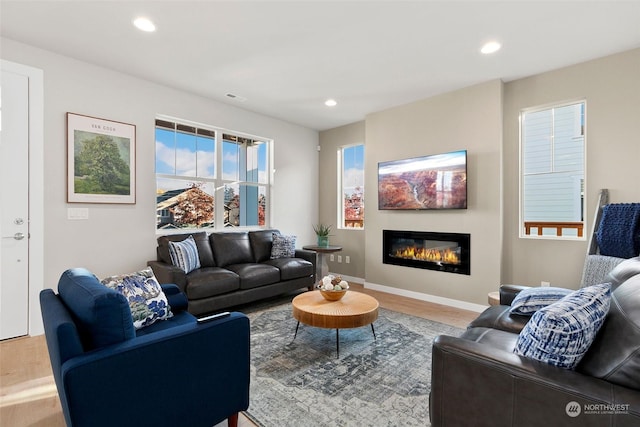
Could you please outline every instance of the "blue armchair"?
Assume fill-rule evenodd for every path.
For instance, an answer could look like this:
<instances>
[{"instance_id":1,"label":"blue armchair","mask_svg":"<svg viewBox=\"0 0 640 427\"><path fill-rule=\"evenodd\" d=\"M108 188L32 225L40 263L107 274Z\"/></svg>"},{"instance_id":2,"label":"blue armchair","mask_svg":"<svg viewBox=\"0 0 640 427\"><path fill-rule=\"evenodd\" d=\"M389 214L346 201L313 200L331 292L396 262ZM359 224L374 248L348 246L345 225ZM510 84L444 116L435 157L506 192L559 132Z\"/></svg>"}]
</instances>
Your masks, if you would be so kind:
<instances>
[{"instance_id":1,"label":"blue armchair","mask_svg":"<svg viewBox=\"0 0 640 427\"><path fill-rule=\"evenodd\" d=\"M83 268L65 271L59 280L57 296L51 289L42 290L40 297L46 339L54 375L67 427L92 426L168 426L211 427L227 418L230 427L237 425L238 412L249 408L249 320L240 312L201 324L187 310L187 299L175 285L162 285L174 316L138 330L134 329L129 306L125 297L101 284L93 274Z\"/></svg>"}]
</instances>

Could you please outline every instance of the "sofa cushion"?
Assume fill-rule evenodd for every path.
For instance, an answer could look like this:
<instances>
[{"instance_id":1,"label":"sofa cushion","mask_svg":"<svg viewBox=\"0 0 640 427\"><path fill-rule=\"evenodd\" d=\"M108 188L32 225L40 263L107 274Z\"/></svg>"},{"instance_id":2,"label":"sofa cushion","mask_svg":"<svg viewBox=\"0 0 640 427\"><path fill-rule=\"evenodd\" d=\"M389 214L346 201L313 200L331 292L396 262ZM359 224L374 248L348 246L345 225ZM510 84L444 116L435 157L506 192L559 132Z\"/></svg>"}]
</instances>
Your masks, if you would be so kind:
<instances>
[{"instance_id":1,"label":"sofa cushion","mask_svg":"<svg viewBox=\"0 0 640 427\"><path fill-rule=\"evenodd\" d=\"M312 276L314 273L314 268L312 263L299 258L279 258L266 261L263 263L266 264L271 265L279 269L280 273L280 280L288 280Z\"/></svg>"},{"instance_id":2,"label":"sofa cushion","mask_svg":"<svg viewBox=\"0 0 640 427\"><path fill-rule=\"evenodd\" d=\"M295 252L296 236L291 235L289 236L282 235L277 233L273 233L273 239L272 250L270 255L270 259L289 258L295 257Z\"/></svg>"},{"instance_id":3,"label":"sofa cushion","mask_svg":"<svg viewBox=\"0 0 640 427\"><path fill-rule=\"evenodd\" d=\"M187 295L190 300L205 298L231 292L240 289L240 279L237 274L229 270L218 267L210 267L208 268L202 268L193 272L188 275L187 285L185 290Z\"/></svg>"},{"instance_id":4,"label":"sofa cushion","mask_svg":"<svg viewBox=\"0 0 640 427\"><path fill-rule=\"evenodd\" d=\"M640 275L636 275L618 286L611 295L611 306L606 320L595 341L577 369L581 372L617 384L636 390L640 389Z\"/></svg>"},{"instance_id":5,"label":"sofa cushion","mask_svg":"<svg viewBox=\"0 0 640 427\"><path fill-rule=\"evenodd\" d=\"M232 233L212 233L209 237L216 261L216 265L220 267L226 267L231 264L252 263L254 259L248 232L234 232Z\"/></svg>"},{"instance_id":6,"label":"sofa cushion","mask_svg":"<svg viewBox=\"0 0 640 427\"><path fill-rule=\"evenodd\" d=\"M182 269L186 274L201 267L198 255L198 252L196 244L192 236L188 236L184 241L178 242L168 242L171 260L171 264Z\"/></svg>"},{"instance_id":7,"label":"sofa cushion","mask_svg":"<svg viewBox=\"0 0 640 427\"><path fill-rule=\"evenodd\" d=\"M198 256L200 261L201 267L214 267L216 266L210 242L206 232L200 232L196 233L179 234L159 236L157 240L158 244L157 252L158 259L168 264L172 264L170 255L168 241L177 242L184 241L187 237L192 236L196 244L198 251Z\"/></svg>"},{"instance_id":8,"label":"sofa cushion","mask_svg":"<svg viewBox=\"0 0 640 427\"><path fill-rule=\"evenodd\" d=\"M280 281L280 272L278 268L264 263L247 263L243 264L238 264L228 265L227 268L237 274L240 278L240 289L250 289L262 286L276 283Z\"/></svg>"},{"instance_id":9,"label":"sofa cushion","mask_svg":"<svg viewBox=\"0 0 640 427\"><path fill-rule=\"evenodd\" d=\"M582 288L573 292L555 303L541 309L534 313L519 335L515 350L516 354L551 364L563 368L572 369L576 367L591 345L604 321L610 307L610 283Z\"/></svg>"},{"instance_id":10,"label":"sofa cushion","mask_svg":"<svg viewBox=\"0 0 640 427\"><path fill-rule=\"evenodd\" d=\"M58 287L59 296L72 314L76 323L84 349L90 350L124 341L135 337L135 331L128 302L123 295L105 286L88 270L80 268L75 268L64 272L59 280Z\"/></svg>"},{"instance_id":11,"label":"sofa cushion","mask_svg":"<svg viewBox=\"0 0 640 427\"><path fill-rule=\"evenodd\" d=\"M510 312L515 314L530 315L542 308L547 306L557 301L571 293L573 291L567 288L551 287L533 287L521 291L514 299L511 304Z\"/></svg>"},{"instance_id":12,"label":"sofa cushion","mask_svg":"<svg viewBox=\"0 0 640 427\"><path fill-rule=\"evenodd\" d=\"M279 234L278 230L272 229L274 230L263 230L253 231L249 232L249 237L251 245L253 252L255 262L262 262L266 260L270 259L271 254L273 237L273 233Z\"/></svg>"},{"instance_id":13,"label":"sofa cushion","mask_svg":"<svg viewBox=\"0 0 640 427\"><path fill-rule=\"evenodd\" d=\"M159 320L163 320L172 317L172 313L168 304L168 301L161 287L155 277L151 268L148 268L137 272L107 277L101 281L103 285L120 293L127 299L130 308L133 324L135 329L140 329L150 325Z\"/></svg>"}]
</instances>

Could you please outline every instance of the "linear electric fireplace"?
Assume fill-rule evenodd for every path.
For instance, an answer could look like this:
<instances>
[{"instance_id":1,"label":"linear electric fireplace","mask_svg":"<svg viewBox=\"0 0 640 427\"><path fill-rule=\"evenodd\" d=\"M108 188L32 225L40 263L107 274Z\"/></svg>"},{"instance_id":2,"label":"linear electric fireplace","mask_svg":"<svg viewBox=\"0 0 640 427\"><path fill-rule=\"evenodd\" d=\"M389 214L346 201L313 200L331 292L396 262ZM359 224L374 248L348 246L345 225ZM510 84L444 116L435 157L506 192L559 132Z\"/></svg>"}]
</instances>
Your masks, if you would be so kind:
<instances>
[{"instance_id":1,"label":"linear electric fireplace","mask_svg":"<svg viewBox=\"0 0 640 427\"><path fill-rule=\"evenodd\" d=\"M383 230L383 263L411 267L461 274L470 275L470 234L410 231Z\"/></svg>"}]
</instances>

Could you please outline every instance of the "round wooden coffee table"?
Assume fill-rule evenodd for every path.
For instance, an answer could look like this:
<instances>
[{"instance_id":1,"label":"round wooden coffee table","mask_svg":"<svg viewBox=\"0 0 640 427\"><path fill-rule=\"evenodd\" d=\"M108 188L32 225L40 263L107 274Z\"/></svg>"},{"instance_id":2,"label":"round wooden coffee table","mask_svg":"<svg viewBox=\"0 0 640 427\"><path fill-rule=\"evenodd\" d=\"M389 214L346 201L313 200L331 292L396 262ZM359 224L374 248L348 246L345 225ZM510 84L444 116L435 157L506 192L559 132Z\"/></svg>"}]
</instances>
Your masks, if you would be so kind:
<instances>
[{"instance_id":1,"label":"round wooden coffee table","mask_svg":"<svg viewBox=\"0 0 640 427\"><path fill-rule=\"evenodd\" d=\"M338 358L339 356L339 329L354 328L370 325L375 339L376 339L373 323L377 318L379 303L374 297L358 292L348 291L343 298L337 301L327 301L318 290L303 293L295 297L292 302L293 310L293 317L298 321L294 337L295 341L300 323L315 327L336 329L336 345Z\"/></svg>"}]
</instances>

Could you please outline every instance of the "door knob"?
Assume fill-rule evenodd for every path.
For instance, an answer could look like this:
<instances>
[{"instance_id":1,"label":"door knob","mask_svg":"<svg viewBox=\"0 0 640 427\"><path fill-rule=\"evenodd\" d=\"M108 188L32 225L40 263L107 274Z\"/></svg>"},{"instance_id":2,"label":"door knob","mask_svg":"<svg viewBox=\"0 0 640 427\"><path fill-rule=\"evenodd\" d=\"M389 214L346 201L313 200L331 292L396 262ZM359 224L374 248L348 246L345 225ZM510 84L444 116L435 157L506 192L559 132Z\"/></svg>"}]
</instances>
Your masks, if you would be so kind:
<instances>
[{"instance_id":1,"label":"door knob","mask_svg":"<svg viewBox=\"0 0 640 427\"><path fill-rule=\"evenodd\" d=\"M8 238L12 238L16 240L21 240L25 238L25 234L20 232L16 232L13 236L3 236L3 238L8 239Z\"/></svg>"}]
</instances>

